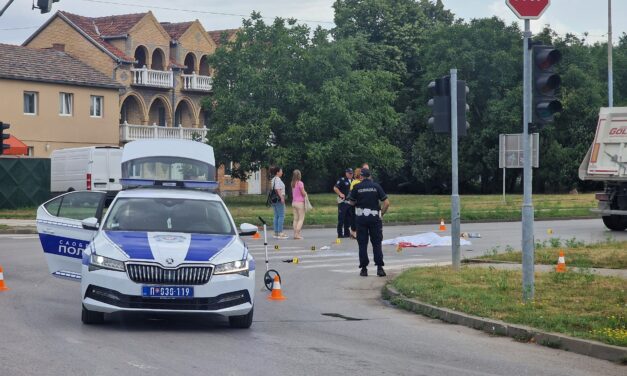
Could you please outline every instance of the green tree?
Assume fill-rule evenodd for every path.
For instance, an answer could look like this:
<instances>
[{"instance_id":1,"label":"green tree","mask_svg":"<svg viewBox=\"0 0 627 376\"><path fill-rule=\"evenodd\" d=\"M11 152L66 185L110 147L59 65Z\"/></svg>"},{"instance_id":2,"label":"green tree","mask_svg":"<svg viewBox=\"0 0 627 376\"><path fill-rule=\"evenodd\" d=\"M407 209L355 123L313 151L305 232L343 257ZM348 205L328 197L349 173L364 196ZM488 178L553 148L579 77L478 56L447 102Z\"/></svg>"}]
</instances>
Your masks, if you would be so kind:
<instances>
[{"instance_id":1,"label":"green tree","mask_svg":"<svg viewBox=\"0 0 627 376\"><path fill-rule=\"evenodd\" d=\"M317 28L312 34L310 29L291 20L276 19L271 25L264 23L259 14L253 13L250 19L245 20L236 40L219 48L210 61L217 71L214 82L214 95L204 101L203 107L210 110L210 132L207 139L215 147L218 162L238 161L233 175L244 178L248 172L270 164L279 164L288 172L294 168L302 169L305 179L315 178L320 188L328 189L328 183L347 166L355 165L365 160L377 160L380 167L393 171L402 166L402 152L389 141L399 125L399 118L393 107L399 79L394 73L377 70L353 70L359 38L350 38L339 42L332 41L327 31Z\"/></svg>"}]
</instances>

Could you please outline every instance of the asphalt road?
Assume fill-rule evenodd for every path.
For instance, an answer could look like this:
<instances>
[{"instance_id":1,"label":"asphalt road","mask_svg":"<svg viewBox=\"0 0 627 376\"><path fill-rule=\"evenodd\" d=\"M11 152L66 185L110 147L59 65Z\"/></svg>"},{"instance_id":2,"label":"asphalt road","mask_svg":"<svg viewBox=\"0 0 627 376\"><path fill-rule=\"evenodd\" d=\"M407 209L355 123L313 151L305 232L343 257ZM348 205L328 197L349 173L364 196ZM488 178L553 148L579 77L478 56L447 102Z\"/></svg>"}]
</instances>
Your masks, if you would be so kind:
<instances>
[{"instance_id":1,"label":"asphalt road","mask_svg":"<svg viewBox=\"0 0 627 376\"><path fill-rule=\"evenodd\" d=\"M79 284L50 277L37 238L31 235L0 235L0 263L4 268L5 280L11 291L0 293L0 375L194 375L209 374L232 375L331 375L344 374L379 375L625 375L625 367L587 357L535 345L518 343L508 338L495 337L464 327L446 324L388 306L381 301L379 292L386 278L358 276L356 243L345 239L341 244L335 244L334 229L304 230L305 240L270 241L270 266L281 271L286 302L267 301L261 280L264 269L262 240L250 240L250 247L257 261L258 292L255 299L255 319L250 330L231 330L225 321L208 317L156 317L111 315L103 326L83 326L80 321ZM508 245L518 248L521 236L520 222L462 225L462 231L479 232L482 236L463 250L463 256L472 257L498 245L501 251ZM537 240L556 237L589 241L606 239L609 234L599 220L573 220L567 221L537 222L535 226ZM416 248L397 253L393 246L383 247L389 275L414 265L450 262L450 248ZM438 225L389 227L384 228L384 238L436 230ZM300 264L287 264L280 260L299 257ZM625 233L611 233L615 239L627 239ZM324 246L330 246L331 250L319 250Z\"/></svg>"}]
</instances>

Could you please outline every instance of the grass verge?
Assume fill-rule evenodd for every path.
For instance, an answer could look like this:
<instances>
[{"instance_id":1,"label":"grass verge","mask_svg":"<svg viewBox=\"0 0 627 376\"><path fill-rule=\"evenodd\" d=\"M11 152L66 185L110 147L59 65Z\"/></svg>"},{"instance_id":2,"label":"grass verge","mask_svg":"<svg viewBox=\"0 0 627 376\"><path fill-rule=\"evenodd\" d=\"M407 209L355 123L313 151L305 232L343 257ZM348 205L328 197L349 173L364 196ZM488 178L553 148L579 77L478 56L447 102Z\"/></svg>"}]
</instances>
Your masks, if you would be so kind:
<instances>
[{"instance_id":1,"label":"grass verge","mask_svg":"<svg viewBox=\"0 0 627 376\"><path fill-rule=\"evenodd\" d=\"M478 316L500 320L510 323L526 325L547 331L561 333L577 337L591 339L618 346L627 346L627 321L625 315L627 304L625 279L613 277L604 277L585 272L547 273L535 273L535 301L523 305L522 300L521 272L502 270L492 268L474 268L464 267L457 273L449 267L423 267L406 270L392 282L394 287L405 296L430 304L455 310Z\"/></svg>"},{"instance_id":2,"label":"grass verge","mask_svg":"<svg viewBox=\"0 0 627 376\"><path fill-rule=\"evenodd\" d=\"M563 241L558 238L553 238L541 243L537 243L535 249L535 263L539 265L555 265L558 259L560 250L565 251L565 259L567 266L571 266L583 268L627 269L627 241L618 241L612 240L591 244L585 244L574 239ZM504 253L498 253L498 249L491 249L484 255L477 258L482 260L505 262L522 263L522 255L521 251L515 251L512 247L507 247Z\"/></svg>"},{"instance_id":3,"label":"grass verge","mask_svg":"<svg viewBox=\"0 0 627 376\"><path fill-rule=\"evenodd\" d=\"M384 222L389 223L401 222L412 223L430 222L439 223L440 218L450 219L450 196L420 195L389 195L391 206L389 211L384 218ZM461 197L461 212L462 220L492 221L507 220L520 220L521 215L522 195L508 195L506 202L502 202L502 196L496 195L467 195ZM590 208L597 206L593 194L565 195L534 195L535 219L581 218L590 216ZM272 209L265 206L265 196L236 196L224 198L237 223L245 222L258 223L258 216L272 219ZM335 194L313 194L309 196L314 209L306 214L305 225L332 225L337 223L337 207ZM287 206L285 224L292 224L292 209Z\"/></svg>"},{"instance_id":4,"label":"grass verge","mask_svg":"<svg viewBox=\"0 0 627 376\"><path fill-rule=\"evenodd\" d=\"M0 209L0 219L35 219L36 215L37 208L32 207L30 208L8 209Z\"/></svg>"},{"instance_id":5,"label":"grass verge","mask_svg":"<svg viewBox=\"0 0 627 376\"><path fill-rule=\"evenodd\" d=\"M391 207L383 222L389 223L400 222L415 223L428 222L439 223L440 218L450 219L450 196L432 195L389 195ZM462 220L468 221L473 220L491 221L506 220L521 220L522 195L509 195L504 203L501 195L465 195L461 198L461 210ZM596 206L593 194L565 195L534 195L535 218L539 219L580 218L590 216L589 209ZM237 223L247 222L255 224L259 223L258 216L263 216L266 220L272 218L272 209L265 206L266 197L262 195L246 195L242 196L229 196L224 199ZM306 214L305 225L332 225L337 223L337 211L336 196L332 194L313 194L309 197L315 209ZM36 208L27 208L14 210L0 210L0 218L27 219L34 219L36 214ZM291 207L287 206L285 224L291 224L293 218Z\"/></svg>"}]
</instances>

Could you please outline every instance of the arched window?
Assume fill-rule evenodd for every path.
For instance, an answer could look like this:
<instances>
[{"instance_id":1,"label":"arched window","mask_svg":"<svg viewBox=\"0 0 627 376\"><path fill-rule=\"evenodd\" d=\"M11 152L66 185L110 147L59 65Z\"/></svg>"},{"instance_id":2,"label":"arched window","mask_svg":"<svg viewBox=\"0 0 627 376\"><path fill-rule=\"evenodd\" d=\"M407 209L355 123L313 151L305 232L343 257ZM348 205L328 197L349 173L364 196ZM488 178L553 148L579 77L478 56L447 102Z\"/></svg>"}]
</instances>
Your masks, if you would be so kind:
<instances>
[{"instance_id":1,"label":"arched window","mask_svg":"<svg viewBox=\"0 0 627 376\"><path fill-rule=\"evenodd\" d=\"M175 113L175 121L174 126L177 127L192 128L194 125L194 118L193 111L189 103L185 100L181 100L177 106Z\"/></svg>"},{"instance_id":2,"label":"arched window","mask_svg":"<svg viewBox=\"0 0 627 376\"><path fill-rule=\"evenodd\" d=\"M166 63L165 60L165 56L164 52L160 49L158 48L153 51L151 69L156 70L161 70L161 71L165 70Z\"/></svg>"},{"instance_id":3,"label":"arched window","mask_svg":"<svg viewBox=\"0 0 627 376\"><path fill-rule=\"evenodd\" d=\"M191 74L196 71L196 59L194 54L192 53L188 53L185 58L184 63L185 67L184 72L186 74Z\"/></svg>"},{"instance_id":4,"label":"arched window","mask_svg":"<svg viewBox=\"0 0 627 376\"><path fill-rule=\"evenodd\" d=\"M120 124L126 122L129 124L139 125L143 124L143 120L145 119L145 115L143 112L143 108L137 97L134 95L129 95L123 102L120 109Z\"/></svg>"},{"instance_id":5,"label":"arched window","mask_svg":"<svg viewBox=\"0 0 627 376\"><path fill-rule=\"evenodd\" d=\"M136 62L134 65L135 68L141 68L147 65L147 57L148 55L146 47L142 46L138 46L135 51L134 56Z\"/></svg>"},{"instance_id":6,"label":"arched window","mask_svg":"<svg viewBox=\"0 0 627 376\"><path fill-rule=\"evenodd\" d=\"M210 76L211 74L207 55L205 55L200 59L199 70L199 75Z\"/></svg>"},{"instance_id":7,"label":"arched window","mask_svg":"<svg viewBox=\"0 0 627 376\"><path fill-rule=\"evenodd\" d=\"M157 97L152 103L149 110L149 125L168 126L168 124L172 124L171 119L171 112L170 108L165 100L161 97Z\"/></svg>"}]
</instances>

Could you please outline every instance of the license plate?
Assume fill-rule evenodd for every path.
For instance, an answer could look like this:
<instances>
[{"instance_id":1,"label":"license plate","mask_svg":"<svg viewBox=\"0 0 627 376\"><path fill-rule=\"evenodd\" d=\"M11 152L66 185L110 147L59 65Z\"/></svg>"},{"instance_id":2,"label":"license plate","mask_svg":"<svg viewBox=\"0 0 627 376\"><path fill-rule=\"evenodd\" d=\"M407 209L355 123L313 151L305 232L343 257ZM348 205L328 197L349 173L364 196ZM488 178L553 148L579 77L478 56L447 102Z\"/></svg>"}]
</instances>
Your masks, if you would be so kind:
<instances>
[{"instance_id":1,"label":"license plate","mask_svg":"<svg viewBox=\"0 0 627 376\"><path fill-rule=\"evenodd\" d=\"M179 286L142 286L142 296L145 297L170 298L192 298L194 295L194 291L193 287Z\"/></svg>"}]
</instances>

